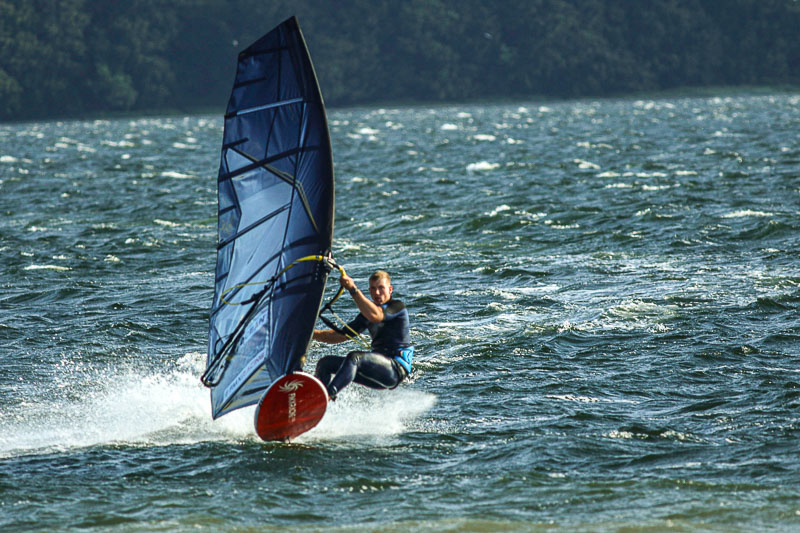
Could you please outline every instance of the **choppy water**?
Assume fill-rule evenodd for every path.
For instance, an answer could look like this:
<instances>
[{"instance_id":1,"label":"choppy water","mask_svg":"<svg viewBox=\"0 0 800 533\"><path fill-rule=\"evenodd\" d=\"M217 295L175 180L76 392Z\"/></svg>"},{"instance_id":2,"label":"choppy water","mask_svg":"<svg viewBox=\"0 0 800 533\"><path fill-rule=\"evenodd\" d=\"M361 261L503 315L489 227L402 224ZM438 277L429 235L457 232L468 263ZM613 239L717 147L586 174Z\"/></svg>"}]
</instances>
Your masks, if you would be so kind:
<instances>
[{"instance_id":1,"label":"choppy water","mask_svg":"<svg viewBox=\"0 0 800 533\"><path fill-rule=\"evenodd\" d=\"M336 257L361 283L376 266L392 271L397 295L411 308L418 360L413 382L387 394L352 387L343 393L320 426L293 444L262 444L253 432L251 408L211 421L207 393L200 384L215 250L215 185L222 119L210 116L0 125L0 258L0 530L263 531L293 529L333 531L800 531L800 237L800 95L699 98L330 110L337 177ZM347 348L314 345L310 361Z\"/></svg>"}]
</instances>

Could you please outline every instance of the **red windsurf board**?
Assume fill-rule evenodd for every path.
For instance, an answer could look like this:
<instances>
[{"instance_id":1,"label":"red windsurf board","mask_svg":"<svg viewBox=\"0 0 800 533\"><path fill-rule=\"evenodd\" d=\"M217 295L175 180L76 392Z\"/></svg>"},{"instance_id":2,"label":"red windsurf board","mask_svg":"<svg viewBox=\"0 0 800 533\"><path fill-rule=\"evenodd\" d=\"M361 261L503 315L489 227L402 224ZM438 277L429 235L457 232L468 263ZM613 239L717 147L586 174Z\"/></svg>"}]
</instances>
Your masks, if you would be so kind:
<instances>
[{"instance_id":1,"label":"red windsurf board","mask_svg":"<svg viewBox=\"0 0 800 533\"><path fill-rule=\"evenodd\" d=\"M329 397L325 387L316 377L300 372L285 375L272 384L260 401L255 414L255 429L260 438L266 441L288 441L306 432L316 426L325 414Z\"/></svg>"}]
</instances>

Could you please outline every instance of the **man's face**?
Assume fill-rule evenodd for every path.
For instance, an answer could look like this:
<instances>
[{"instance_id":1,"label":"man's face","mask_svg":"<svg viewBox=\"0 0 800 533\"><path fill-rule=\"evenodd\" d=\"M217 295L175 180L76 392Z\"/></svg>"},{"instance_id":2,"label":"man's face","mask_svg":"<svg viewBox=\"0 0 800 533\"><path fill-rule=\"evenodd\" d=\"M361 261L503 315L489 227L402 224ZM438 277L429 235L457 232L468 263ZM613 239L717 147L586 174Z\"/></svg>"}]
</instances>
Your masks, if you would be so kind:
<instances>
[{"instance_id":1,"label":"man's face","mask_svg":"<svg viewBox=\"0 0 800 533\"><path fill-rule=\"evenodd\" d=\"M374 303L378 305L382 305L386 303L390 300L393 288L386 279L380 278L370 282L370 288L369 286L370 295Z\"/></svg>"}]
</instances>

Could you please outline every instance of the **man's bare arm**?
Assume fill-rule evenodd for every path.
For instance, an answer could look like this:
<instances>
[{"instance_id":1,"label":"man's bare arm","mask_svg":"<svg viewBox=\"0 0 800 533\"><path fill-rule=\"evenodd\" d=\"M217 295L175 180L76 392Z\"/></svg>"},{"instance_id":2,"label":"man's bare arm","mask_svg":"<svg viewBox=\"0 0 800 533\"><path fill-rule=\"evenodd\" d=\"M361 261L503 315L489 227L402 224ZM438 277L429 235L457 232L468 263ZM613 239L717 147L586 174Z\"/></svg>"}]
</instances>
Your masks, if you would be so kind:
<instances>
[{"instance_id":1,"label":"man's bare arm","mask_svg":"<svg viewBox=\"0 0 800 533\"><path fill-rule=\"evenodd\" d=\"M314 330L312 338L317 341L329 344L336 344L344 342L349 339L343 334L330 329L327 330Z\"/></svg>"}]
</instances>

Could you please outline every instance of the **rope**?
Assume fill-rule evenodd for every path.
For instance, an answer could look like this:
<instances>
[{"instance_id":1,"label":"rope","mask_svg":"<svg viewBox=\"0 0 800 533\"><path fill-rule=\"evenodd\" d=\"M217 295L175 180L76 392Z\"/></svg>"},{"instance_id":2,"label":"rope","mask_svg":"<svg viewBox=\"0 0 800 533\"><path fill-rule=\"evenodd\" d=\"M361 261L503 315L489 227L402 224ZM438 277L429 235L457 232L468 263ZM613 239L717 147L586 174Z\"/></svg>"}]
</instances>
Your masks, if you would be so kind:
<instances>
[{"instance_id":1,"label":"rope","mask_svg":"<svg viewBox=\"0 0 800 533\"><path fill-rule=\"evenodd\" d=\"M371 350L371 345L364 337L354 330L337 314L333 311L329 304L324 306L318 317L331 329L345 336L349 340L356 342L369 351ZM335 324L321 314L326 310L330 311L331 315L343 325L348 330L353 334L351 336L348 332L341 328L336 326Z\"/></svg>"}]
</instances>

